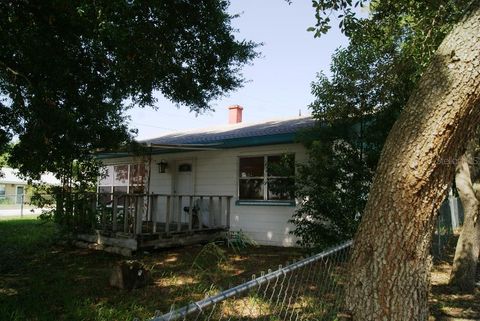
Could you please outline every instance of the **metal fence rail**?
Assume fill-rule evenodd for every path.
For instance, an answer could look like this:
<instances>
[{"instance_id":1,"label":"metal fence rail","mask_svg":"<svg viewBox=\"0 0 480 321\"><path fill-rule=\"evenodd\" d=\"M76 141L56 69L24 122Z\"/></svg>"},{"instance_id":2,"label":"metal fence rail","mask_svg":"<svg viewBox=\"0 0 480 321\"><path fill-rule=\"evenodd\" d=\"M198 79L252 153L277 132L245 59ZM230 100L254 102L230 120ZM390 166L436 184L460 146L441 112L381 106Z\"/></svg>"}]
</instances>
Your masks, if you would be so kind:
<instances>
[{"instance_id":1,"label":"metal fence rail","mask_svg":"<svg viewBox=\"0 0 480 321\"><path fill-rule=\"evenodd\" d=\"M42 209L32 203L31 195L27 194L22 194L0 194L0 216L18 217L22 217L25 215L30 215L35 214L37 215L42 213Z\"/></svg>"},{"instance_id":2,"label":"metal fence rail","mask_svg":"<svg viewBox=\"0 0 480 321\"><path fill-rule=\"evenodd\" d=\"M305 319L326 320L334 320L343 297L343 291L345 283L345 265L347 261L352 241L349 241L325 251L276 270L254 278L250 281L222 292L165 314L154 317L150 321L199 320L301 320Z\"/></svg>"},{"instance_id":3,"label":"metal fence rail","mask_svg":"<svg viewBox=\"0 0 480 321\"><path fill-rule=\"evenodd\" d=\"M442 203L442 204L439 210L435 230L433 235L431 252L434 258L439 259L445 259L448 253L448 248L456 239L454 231L463 224L463 215L464 217L463 208L460 199L451 195Z\"/></svg>"}]
</instances>

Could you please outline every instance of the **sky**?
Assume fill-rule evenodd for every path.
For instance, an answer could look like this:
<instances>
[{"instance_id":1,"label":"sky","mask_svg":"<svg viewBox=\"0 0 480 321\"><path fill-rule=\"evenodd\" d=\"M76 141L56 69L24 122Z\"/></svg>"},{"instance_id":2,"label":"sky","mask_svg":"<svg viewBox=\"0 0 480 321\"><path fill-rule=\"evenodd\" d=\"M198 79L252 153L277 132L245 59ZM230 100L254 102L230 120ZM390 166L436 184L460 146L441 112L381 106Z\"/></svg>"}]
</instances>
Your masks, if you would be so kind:
<instances>
[{"instance_id":1,"label":"sky","mask_svg":"<svg viewBox=\"0 0 480 321\"><path fill-rule=\"evenodd\" d=\"M326 36L314 38L312 33L305 30L314 25L315 21L313 8L310 0L293 0L290 5L284 0L232 0L228 13L241 15L232 21L233 28L238 29L235 38L250 40L264 45L258 48L262 55L241 70L246 82L243 87L229 93L220 99L211 102L211 106L214 110L197 115L190 112L188 107L177 107L158 93L157 111L150 108L133 108L129 113L131 118L130 127L138 129L137 139L151 138L171 132L211 127L228 124L228 106L239 104L243 107L243 122L256 122L269 119L287 118L310 115L308 106L314 99L310 91L311 82L315 80L316 74L321 71L328 75L331 56L338 47L347 45L347 40L334 25Z\"/></svg>"}]
</instances>

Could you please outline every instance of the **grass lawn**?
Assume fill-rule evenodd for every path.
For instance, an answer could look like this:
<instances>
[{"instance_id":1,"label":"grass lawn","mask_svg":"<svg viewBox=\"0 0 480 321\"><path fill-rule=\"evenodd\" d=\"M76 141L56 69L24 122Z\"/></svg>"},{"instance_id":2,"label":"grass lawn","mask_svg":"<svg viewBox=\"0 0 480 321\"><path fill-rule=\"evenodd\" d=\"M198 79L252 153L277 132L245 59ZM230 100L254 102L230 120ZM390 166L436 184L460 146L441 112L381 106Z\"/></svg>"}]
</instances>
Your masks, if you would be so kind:
<instances>
[{"instance_id":1,"label":"grass lawn","mask_svg":"<svg viewBox=\"0 0 480 321\"><path fill-rule=\"evenodd\" d=\"M154 283L144 288L130 291L111 288L109 284L109 277L113 266L125 258L103 252L80 249L58 244L58 234L53 224L32 219L0 220L0 320L131 320L135 317L145 320L153 316L155 311L167 312L172 304L178 307L192 300L202 299L206 293L212 293L250 279L252 275L277 266L302 255L301 250L271 247L257 247L236 251L223 247L223 254L197 246L138 254L133 258L145 264L151 271ZM447 285L450 258L445 262L437 262L432 275L432 289L430 302L432 314L430 320L480 320L480 290L472 295L460 295ZM217 285L212 289L211 284Z\"/></svg>"},{"instance_id":2,"label":"grass lawn","mask_svg":"<svg viewBox=\"0 0 480 321\"><path fill-rule=\"evenodd\" d=\"M23 217L22 217L19 215L4 216L0 216L0 221L4 221L9 220L7 221L18 220L34 220L39 216L36 214L29 214L27 215L23 215Z\"/></svg>"},{"instance_id":3,"label":"grass lawn","mask_svg":"<svg viewBox=\"0 0 480 321\"><path fill-rule=\"evenodd\" d=\"M57 233L53 224L24 219L25 220L0 220L0 320L131 320L136 316L142 320L152 317L156 309L167 313L172 303L177 306L192 300L202 299L206 293L238 284L251 278L252 274L278 266L301 255L300 250L271 247L261 247L245 249L238 252L224 247L226 261L220 262L213 251L205 251L201 257L197 257L203 246L194 246L178 249L137 254L134 258L144 263L151 271L154 283L142 289L136 289L131 291L114 289L109 286L109 278L112 267L124 258L104 252L73 248L56 244ZM210 284L216 284L218 288L211 288ZM196 257L195 267L191 268Z\"/></svg>"}]
</instances>

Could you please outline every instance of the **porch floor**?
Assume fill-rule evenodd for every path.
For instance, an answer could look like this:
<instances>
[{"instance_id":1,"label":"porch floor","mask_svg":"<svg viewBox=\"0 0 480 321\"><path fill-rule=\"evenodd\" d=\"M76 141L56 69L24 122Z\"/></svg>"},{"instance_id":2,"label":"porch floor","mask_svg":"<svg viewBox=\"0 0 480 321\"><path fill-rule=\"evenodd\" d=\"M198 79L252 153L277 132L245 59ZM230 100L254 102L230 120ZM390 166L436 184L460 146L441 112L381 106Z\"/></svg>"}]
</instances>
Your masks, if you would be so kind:
<instances>
[{"instance_id":1,"label":"porch floor","mask_svg":"<svg viewBox=\"0 0 480 321\"><path fill-rule=\"evenodd\" d=\"M229 228L203 228L200 230L190 230L188 224L181 224L179 231L177 223L170 223L168 233L165 229L165 223L157 223L157 231L142 231L143 233L135 235L129 233L119 232L114 232L102 230L97 230L93 233L83 234L77 234L78 241L90 243L87 245L77 245L119 254L129 256L134 252L141 249L150 249L171 248L195 244L207 243L225 238L225 233Z\"/></svg>"}]
</instances>

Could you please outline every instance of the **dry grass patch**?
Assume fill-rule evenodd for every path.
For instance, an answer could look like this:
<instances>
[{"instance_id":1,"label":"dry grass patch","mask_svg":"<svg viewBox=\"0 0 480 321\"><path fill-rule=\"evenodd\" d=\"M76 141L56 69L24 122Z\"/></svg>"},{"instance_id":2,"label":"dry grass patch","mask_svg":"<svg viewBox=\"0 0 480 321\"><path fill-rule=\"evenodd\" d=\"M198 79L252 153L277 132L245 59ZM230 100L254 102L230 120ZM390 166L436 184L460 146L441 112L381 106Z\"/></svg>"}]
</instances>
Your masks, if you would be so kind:
<instances>
[{"instance_id":1,"label":"dry grass patch","mask_svg":"<svg viewBox=\"0 0 480 321\"><path fill-rule=\"evenodd\" d=\"M203 247L196 246L160 251L138 253L134 258L150 269L153 283L147 287L130 291L111 288L109 284L109 277L113 267L125 258L104 252L75 248L57 243L58 235L53 224L45 224L36 220L2 220L0 224L0 295L0 320L18 321L33 320L37 321L66 320L96 320L100 321L131 320L136 316L142 320L152 317L157 309L166 313L172 306L179 307L191 301L203 299L206 294L214 294L233 285L237 285L251 278L252 274L275 267L301 255L300 250L269 247L261 247L235 251L227 247L220 247L224 254L221 258L207 255L201 263L197 258Z\"/></svg>"},{"instance_id":2,"label":"dry grass patch","mask_svg":"<svg viewBox=\"0 0 480 321\"><path fill-rule=\"evenodd\" d=\"M454 287L448 285L451 269L451 262L453 262L453 255L449 255L447 258L448 261L440 261L435 264L432 273L432 277L430 299L430 306L431 314L430 321L437 321L458 320L456 321L480 320L480 290L478 286L474 293L470 294L462 294ZM451 254L454 249L450 249Z\"/></svg>"}]
</instances>

